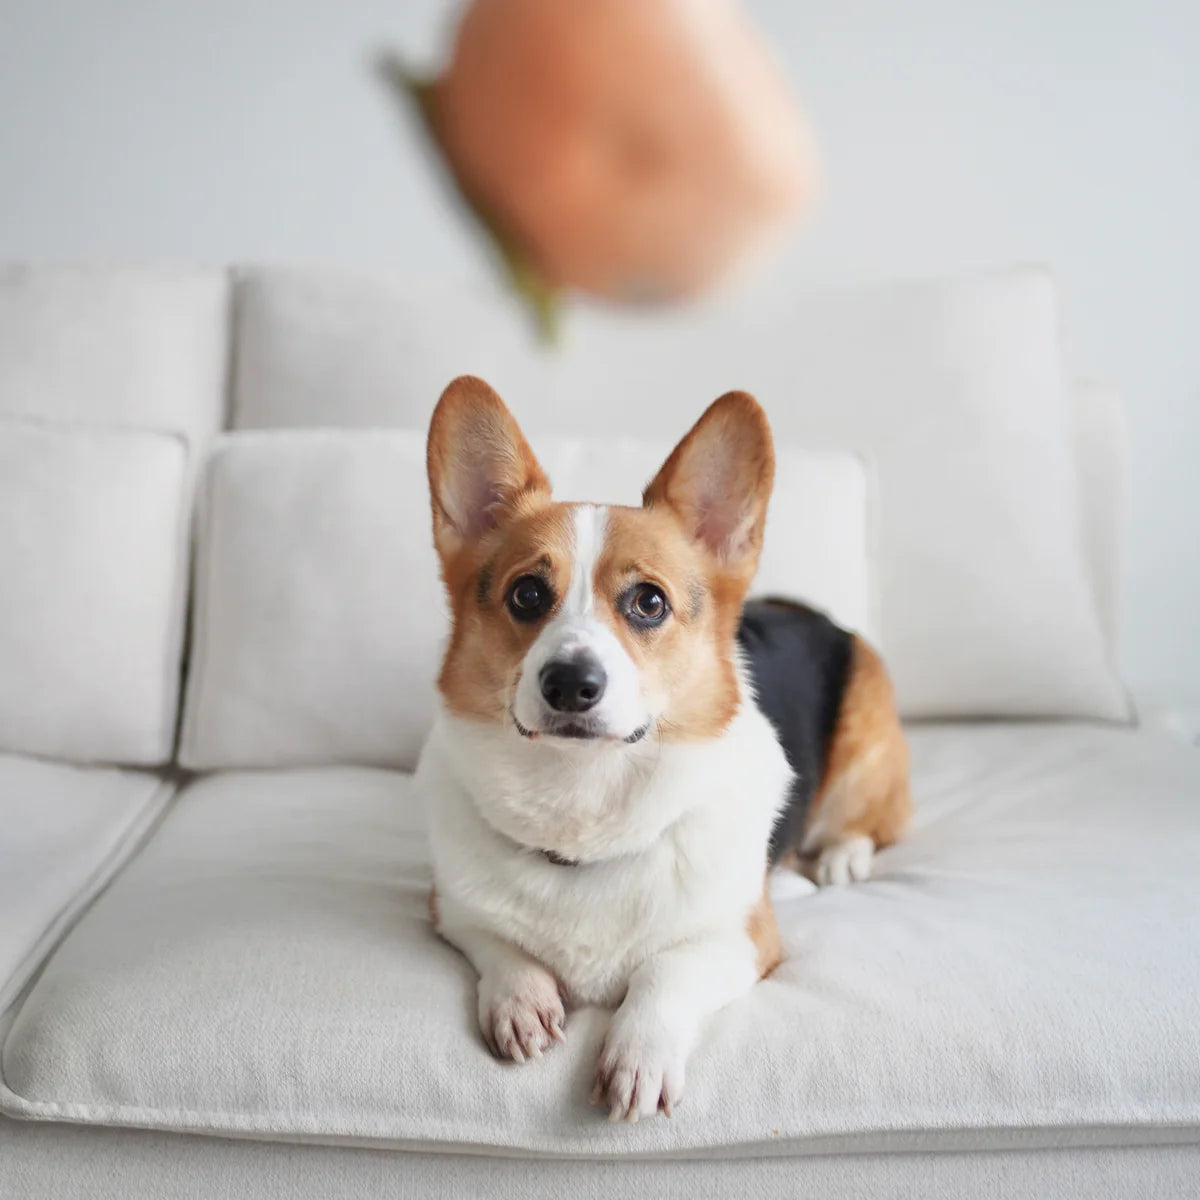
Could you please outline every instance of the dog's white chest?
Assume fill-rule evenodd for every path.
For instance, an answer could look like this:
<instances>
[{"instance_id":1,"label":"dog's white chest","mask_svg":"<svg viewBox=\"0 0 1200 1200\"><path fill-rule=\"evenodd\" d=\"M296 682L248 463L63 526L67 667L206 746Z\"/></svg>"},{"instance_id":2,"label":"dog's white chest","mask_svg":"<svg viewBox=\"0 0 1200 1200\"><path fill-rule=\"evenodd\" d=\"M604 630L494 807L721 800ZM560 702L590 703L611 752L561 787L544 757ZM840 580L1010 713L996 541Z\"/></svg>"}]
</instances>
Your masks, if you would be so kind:
<instances>
[{"instance_id":1,"label":"dog's white chest","mask_svg":"<svg viewBox=\"0 0 1200 1200\"><path fill-rule=\"evenodd\" d=\"M564 867L529 863L515 887L510 876L507 890L493 894L494 915L511 929L519 930L518 942L556 974L575 1003L618 1004L633 969L663 946L713 922L711 907L695 904L662 853L640 856L636 861Z\"/></svg>"},{"instance_id":2,"label":"dog's white chest","mask_svg":"<svg viewBox=\"0 0 1200 1200\"><path fill-rule=\"evenodd\" d=\"M556 779L529 770L527 747L517 745L515 762L505 754L510 741L452 719L440 721L423 756L419 778L428 809L437 888L448 919L472 922L517 945L553 970L575 1002L619 1003L632 972L656 951L711 932L744 930L749 911L762 892L767 837L790 780L785 760L766 722L752 709L731 731L728 744L654 748L626 780L611 775L602 761L596 766L595 789L590 788L583 758ZM556 865L542 851L581 861L576 865Z\"/></svg>"}]
</instances>

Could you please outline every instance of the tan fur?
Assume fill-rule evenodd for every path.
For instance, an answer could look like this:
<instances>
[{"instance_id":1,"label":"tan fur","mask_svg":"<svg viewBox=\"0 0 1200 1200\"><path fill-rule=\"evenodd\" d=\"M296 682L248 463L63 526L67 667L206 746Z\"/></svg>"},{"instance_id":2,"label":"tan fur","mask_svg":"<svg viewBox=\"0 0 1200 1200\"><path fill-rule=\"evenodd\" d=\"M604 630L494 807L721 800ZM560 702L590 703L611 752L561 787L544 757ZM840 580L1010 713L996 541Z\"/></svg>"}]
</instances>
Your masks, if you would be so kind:
<instances>
[{"instance_id":1,"label":"tan fur","mask_svg":"<svg viewBox=\"0 0 1200 1200\"><path fill-rule=\"evenodd\" d=\"M766 977L779 965L783 958L782 944L776 918L765 879L762 897L751 910L747 920L747 932L756 949L756 965L760 979Z\"/></svg>"},{"instance_id":2,"label":"tan fur","mask_svg":"<svg viewBox=\"0 0 1200 1200\"><path fill-rule=\"evenodd\" d=\"M879 848L893 843L904 833L912 813L908 781L909 753L895 706L892 685L880 656L864 640L855 636L849 676L829 750L824 778L808 815L802 850L808 856L851 835L868 835Z\"/></svg>"},{"instance_id":3,"label":"tan fur","mask_svg":"<svg viewBox=\"0 0 1200 1200\"><path fill-rule=\"evenodd\" d=\"M431 419L427 450L434 539L451 608L451 636L438 684L450 707L464 714L503 719L505 690L536 632L505 617L503 605L505 590L522 570L538 562L551 546L559 549L553 557L560 572L568 571L570 530L562 515L550 513L550 485L514 418L495 392L484 381L466 375L453 380L444 391ZM480 577L485 571L489 580L488 595L502 602L488 606L479 603Z\"/></svg>"},{"instance_id":4,"label":"tan fur","mask_svg":"<svg viewBox=\"0 0 1200 1200\"><path fill-rule=\"evenodd\" d=\"M451 634L437 683L450 708L461 714L501 720L507 719L506 697L517 682L522 661L541 629L540 623L523 624L513 620L505 607L505 598L515 580L537 567L560 597L570 584L572 535L570 508L537 496L524 499L504 527L443 561L443 572L452 611ZM486 597L480 598L480 576L487 571Z\"/></svg>"},{"instance_id":5,"label":"tan fur","mask_svg":"<svg viewBox=\"0 0 1200 1200\"><path fill-rule=\"evenodd\" d=\"M726 583L743 597L754 575L762 543L766 513L774 478L773 443L766 417L756 400L745 392L729 392L714 401L672 452L642 496L646 507L668 506L679 516L690 536L705 544ZM725 503L731 495L748 497L743 510L728 514Z\"/></svg>"},{"instance_id":6,"label":"tan fur","mask_svg":"<svg viewBox=\"0 0 1200 1200\"><path fill-rule=\"evenodd\" d=\"M776 862L777 869L802 873L805 865L797 847L792 846L782 851Z\"/></svg>"},{"instance_id":7,"label":"tan fur","mask_svg":"<svg viewBox=\"0 0 1200 1200\"><path fill-rule=\"evenodd\" d=\"M666 742L717 736L737 711L738 695L733 649L742 596L737 588L728 586L715 560L684 532L677 514L666 508L637 509L613 507L609 509L609 531L595 577L598 615L611 627L637 665L648 692L661 698L660 735ZM664 589L673 615L661 628L643 633L631 628L615 603L631 584L641 581L651 582Z\"/></svg>"}]
</instances>

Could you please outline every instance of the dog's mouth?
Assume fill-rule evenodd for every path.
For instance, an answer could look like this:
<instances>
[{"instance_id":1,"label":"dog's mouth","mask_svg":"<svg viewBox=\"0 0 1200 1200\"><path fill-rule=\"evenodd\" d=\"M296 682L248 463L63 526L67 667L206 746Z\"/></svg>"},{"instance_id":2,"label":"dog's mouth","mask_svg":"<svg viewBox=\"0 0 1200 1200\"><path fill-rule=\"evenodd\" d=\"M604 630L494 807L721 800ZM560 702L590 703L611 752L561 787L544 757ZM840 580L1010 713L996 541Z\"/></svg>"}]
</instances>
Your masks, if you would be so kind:
<instances>
[{"instance_id":1,"label":"dog's mouth","mask_svg":"<svg viewBox=\"0 0 1200 1200\"><path fill-rule=\"evenodd\" d=\"M650 729L651 722L647 720L644 724L627 736L618 737L591 723L574 720L555 722L540 730L530 729L523 725L510 709L510 716L517 731L524 738L532 740L541 737L547 737L586 741L618 741L631 745L641 741Z\"/></svg>"}]
</instances>

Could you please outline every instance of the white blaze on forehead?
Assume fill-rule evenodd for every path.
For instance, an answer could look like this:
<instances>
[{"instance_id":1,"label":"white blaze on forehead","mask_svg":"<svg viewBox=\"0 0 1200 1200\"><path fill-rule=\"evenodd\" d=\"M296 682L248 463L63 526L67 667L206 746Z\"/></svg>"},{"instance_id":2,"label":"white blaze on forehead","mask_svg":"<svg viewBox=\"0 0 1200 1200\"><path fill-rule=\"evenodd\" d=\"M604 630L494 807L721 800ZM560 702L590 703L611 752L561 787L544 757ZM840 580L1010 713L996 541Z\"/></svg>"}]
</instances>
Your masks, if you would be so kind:
<instances>
[{"instance_id":1,"label":"white blaze on forehead","mask_svg":"<svg viewBox=\"0 0 1200 1200\"><path fill-rule=\"evenodd\" d=\"M550 715L541 695L539 683L541 671L550 662L586 653L596 659L605 672L606 684L604 694L589 716L617 738L625 738L645 725L649 715L641 695L638 669L612 629L599 616L595 584L596 569L604 549L608 524L608 509L604 506L582 504L571 506L570 515L574 535L568 587L553 617L548 621L526 654L513 702L514 717L528 730L543 730Z\"/></svg>"},{"instance_id":2,"label":"white blaze on forehead","mask_svg":"<svg viewBox=\"0 0 1200 1200\"><path fill-rule=\"evenodd\" d=\"M604 543L607 526L607 507L581 503L572 509L574 543L569 586L562 607L562 614L572 616L591 616L595 607L594 584L595 571Z\"/></svg>"}]
</instances>

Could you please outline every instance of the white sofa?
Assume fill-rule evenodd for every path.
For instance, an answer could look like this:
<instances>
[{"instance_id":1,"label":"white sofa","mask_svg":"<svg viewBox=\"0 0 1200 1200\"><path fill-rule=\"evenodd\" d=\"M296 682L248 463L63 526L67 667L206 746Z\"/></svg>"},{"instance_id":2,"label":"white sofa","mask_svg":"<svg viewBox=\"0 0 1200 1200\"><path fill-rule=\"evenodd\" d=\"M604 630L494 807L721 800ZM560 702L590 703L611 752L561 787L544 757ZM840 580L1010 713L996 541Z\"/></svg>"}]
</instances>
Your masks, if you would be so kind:
<instances>
[{"instance_id":1,"label":"white sofa","mask_svg":"<svg viewBox=\"0 0 1200 1200\"><path fill-rule=\"evenodd\" d=\"M650 317L584 313L564 355L540 356L515 314L493 295L323 269L9 268L0 279L0 1197L614 1195L1187 1196L1200 1178L1200 754L1136 723L1114 667L1125 478L1120 405L1104 386L1065 381L1053 285L1040 269ZM764 400L780 443L860 453L808 526L847 528L806 590L883 643L910 728L917 824L864 885L779 896L787 961L750 996L714 1019L676 1116L612 1127L585 1103L605 1013L572 1013L566 1045L523 1069L491 1060L475 1030L472 971L428 927L429 865L409 775L428 713L440 618L420 460L420 434L443 383L466 370L485 376L509 399L537 448L554 434L670 440L721 390L742 385ZM781 516L767 531L778 552L795 527Z\"/></svg>"}]
</instances>

